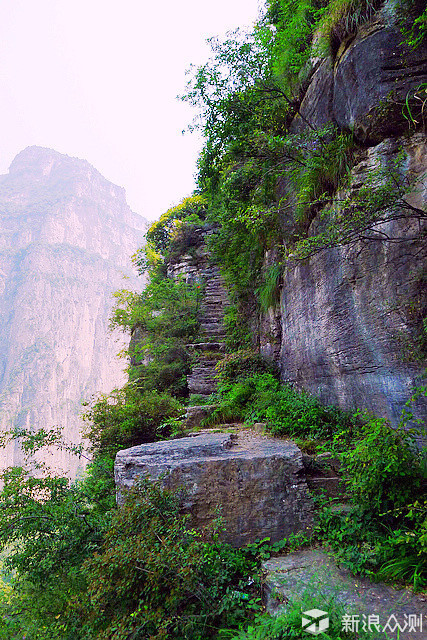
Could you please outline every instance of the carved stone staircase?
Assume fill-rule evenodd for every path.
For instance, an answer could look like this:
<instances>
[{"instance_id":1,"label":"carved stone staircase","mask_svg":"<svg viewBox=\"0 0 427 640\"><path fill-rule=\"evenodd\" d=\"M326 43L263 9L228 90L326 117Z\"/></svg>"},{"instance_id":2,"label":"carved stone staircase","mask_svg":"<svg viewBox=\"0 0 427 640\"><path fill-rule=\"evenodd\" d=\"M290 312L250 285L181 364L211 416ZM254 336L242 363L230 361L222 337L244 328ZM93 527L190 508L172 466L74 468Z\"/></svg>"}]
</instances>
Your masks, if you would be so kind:
<instances>
[{"instance_id":1,"label":"carved stone staircase","mask_svg":"<svg viewBox=\"0 0 427 640\"><path fill-rule=\"evenodd\" d=\"M216 390L217 384L215 377L215 367L224 352L226 332L223 323L225 309L229 303L227 291L217 266L207 262L205 267L201 272L201 278L205 284L203 300L201 304L199 313L200 323L199 339L196 343L189 345L194 355L194 363L191 374L187 376L188 389L190 394L209 395Z\"/></svg>"}]
</instances>

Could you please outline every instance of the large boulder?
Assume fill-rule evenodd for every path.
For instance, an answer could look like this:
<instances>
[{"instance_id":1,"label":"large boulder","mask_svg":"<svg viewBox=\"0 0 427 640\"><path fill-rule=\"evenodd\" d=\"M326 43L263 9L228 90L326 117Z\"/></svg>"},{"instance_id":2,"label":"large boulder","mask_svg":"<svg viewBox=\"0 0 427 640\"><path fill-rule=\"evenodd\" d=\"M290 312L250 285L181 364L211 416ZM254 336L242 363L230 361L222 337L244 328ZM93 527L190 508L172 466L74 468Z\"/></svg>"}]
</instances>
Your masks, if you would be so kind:
<instances>
[{"instance_id":1,"label":"large boulder","mask_svg":"<svg viewBox=\"0 0 427 640\"><path fill-rule=\"evenodd\" d=\"M226 531L223 538L237 547L268 536L274 541L311 527L313 507L305 479L301 451L294 443L243 432L239 434L221 433L207 433L185 438L140 445L117 453L115 464L115 478L119 503L124 502L126 490L134 485L139 477L145 476L154 481L159 480L165 488L183 487L182 511L191 515L191 526L202 528L212 522L218 515L218 506L225 523Z\"/></svg>"},{"instance_id":2,"label":"large boulder","mask_svg":"<svg viewBox=\"0 0 427 640\"><path fill-rule=\"evenodd\" d=\"M427 81L427 43L413 51L402 43L403 37L400 27L396 25L387 25L380 21L362 29L340 59L336 67L334 82L333 109L334 119L340 127L353 129L357 138L372 144L376 144L386 137L401 134L408 124L403 114L406 97L414 89Z\"/></svg>"},{"instance_id":3,"label":"large boulder","mask_svg":"<svg viewBox=\"0 0 427 640\"><path fill-rule=\"evenodd\" d=\"M321 128L330 122L342 128L353 130L356 138L366 144L377 144L386 137L400 135L408 126L406 107L407 97L411 105L412 94L427 80L427 41L414 50L404 44L401 26L388 10L377 13L371 21L361 26L355 36L343 42L333 63L326 58L315 70L302 99L298 114L291 126L291 131L296 132L312 127ZM411 106L415 113L422 101L416 100Z\"/></svg>"}]
</instances>

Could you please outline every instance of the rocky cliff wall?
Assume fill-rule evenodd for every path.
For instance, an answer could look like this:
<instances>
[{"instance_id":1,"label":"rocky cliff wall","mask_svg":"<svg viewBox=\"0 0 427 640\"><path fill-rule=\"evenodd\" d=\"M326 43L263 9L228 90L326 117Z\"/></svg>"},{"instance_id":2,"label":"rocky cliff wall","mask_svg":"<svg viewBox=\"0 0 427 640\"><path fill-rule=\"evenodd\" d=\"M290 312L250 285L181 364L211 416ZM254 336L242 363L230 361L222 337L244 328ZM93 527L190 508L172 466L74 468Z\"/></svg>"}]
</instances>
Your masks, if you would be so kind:
<instances>
[{"instance_id":1,"label":"rocky cliff wall","mask_svg":"<svg viewBox=\"0 0 427 640\"><path fill-rule=\"evenodd\" d=\"M376 228L384 240L368 241L362 239L348 246L324 250L303 261L288 262L285 269L280 307L280 327L273 317L264 319L264 335L261 340L263 352L273 353L270 336L275 332L282 377L319 395L325 402L337 404L348 410L368 409L397 423L403 406L422 379L426 363L421 346L423 325L427 310L425 220L411 221L403 218L386 222ZM410 130L404 114L405 101L427 80L427 43L413 51L402 45L402 35L389 8L386 2L385 7L338 48L334 64L325 60L313 60L312 74L293 125L293 132L332 123L345 130L352 130L359 145L358 161L352 171L352 184L363 184L369 167L393 163L403 148L406 158L403 170L406 177L416 178L416 189L405 199L427 212L427 141L423 125L426 114L413 104L418 131ZM427 407L419 400L417 414L425 417ZM319 224L316 218L308 234L315 234ZM336 199L349 195L340 193Z\"/></svg>"},{"instance_id":2,"label":"rocky cliff wall","mask_svg":"<svg viewBox=\"0 0 427 640\"><path fill-rule=\"evenodd\" d=\"M82 402L98 392L106 393L125 382L125 363L116 356L124 345L122 337L107 330L113 303L112 292L121 288L139 287L129 258L142 243L146 221L131 211L126 203L124 190L107 181L87 162L38 147L29 147L14 159L8 175L0 177L0 430L20 426L35 430L41 427L63 426L67 441L80 442ZM72 476L77 475L80 462L64 453L56 452L47 459L55 468L62 468ZM22 463L22 457L18 445L11 445L2 455L1 467Z\"/></svg>"}]
</instances>

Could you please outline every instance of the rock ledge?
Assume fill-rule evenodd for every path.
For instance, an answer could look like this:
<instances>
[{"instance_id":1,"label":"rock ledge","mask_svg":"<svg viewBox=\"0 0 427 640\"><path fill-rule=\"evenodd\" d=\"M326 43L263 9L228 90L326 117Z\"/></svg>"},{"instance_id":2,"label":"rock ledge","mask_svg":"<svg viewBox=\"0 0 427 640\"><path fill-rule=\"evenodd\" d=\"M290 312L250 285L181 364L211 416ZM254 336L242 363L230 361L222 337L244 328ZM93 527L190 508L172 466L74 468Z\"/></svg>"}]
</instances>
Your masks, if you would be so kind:
<instances>
[{"instance_id":1,"label":"rock ledge","mask_svg":"<svg viewBox=\"0 0 427 640\"><path fill-rule=\"evenodd\" d=\"M191 515L191 525L200 528L209 524L217 515L219 508L225 523L226 531L223 538L237 546L269 536L273 542L293 533L311 528L313 507L305 479L301 451L294 443L253 434L249 437L247 432L237 433L205 433L191 437L140 445L117 453L115 464L115 477L118 502L123 503L126 489L134 485L138 477L145 476L153 480L159 480L165 488L184 487L184 496L182 505L183 511Z\"/></svg>"}]
</instances>

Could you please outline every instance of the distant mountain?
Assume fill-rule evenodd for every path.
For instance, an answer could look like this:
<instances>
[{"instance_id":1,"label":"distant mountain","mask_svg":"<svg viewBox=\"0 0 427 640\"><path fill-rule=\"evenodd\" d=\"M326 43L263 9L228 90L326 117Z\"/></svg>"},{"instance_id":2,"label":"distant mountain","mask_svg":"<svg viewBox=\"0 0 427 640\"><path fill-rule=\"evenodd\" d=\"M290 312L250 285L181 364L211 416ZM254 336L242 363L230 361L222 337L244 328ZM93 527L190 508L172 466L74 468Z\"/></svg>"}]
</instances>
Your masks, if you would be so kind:
<instances>
[{"instance_id":1,"label":"distant mountain","mask_svg":"<svg viewBox=\"0 0 427 640\"><path fill-rule=\"evenodd\" d=\"M124 382L124 362L116 357L124 343L124 337L109 333L108 324L113 303L112 292L118 289L138 287L130 257L142 243L147 224L144 218L132 212L126 202L125 191L107 180L86 161L64 155L49 149L33 146L19 153L12 163L8 174L0 177L0 431L15 425L37 430L41 427L63 426L66 437L73 442L80 442L82 401L97 392L107 393ZM79 471L79 460L59 453L51 461L55 467L65 469L73 478ZM18 446L0 452L0 466L19 465L23 459Z\"/></svg>"}]
</instances>

